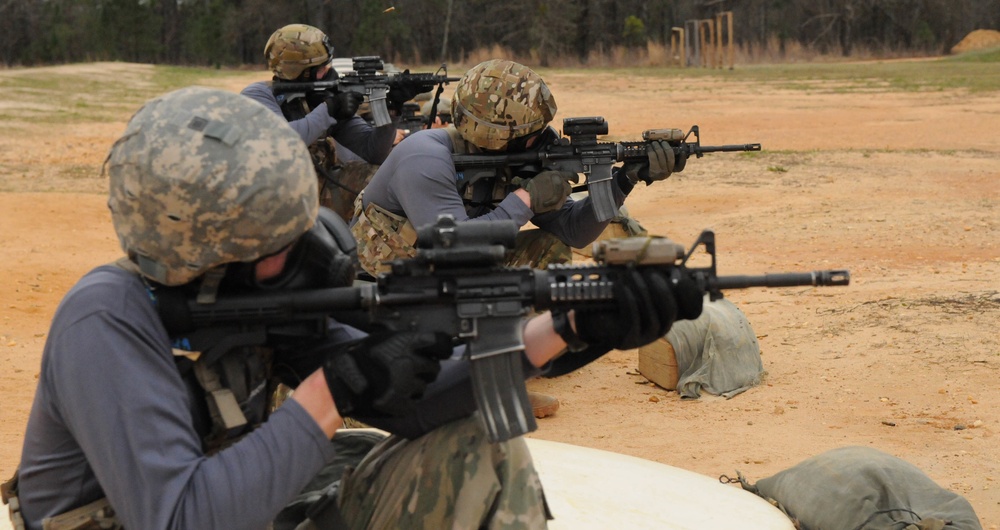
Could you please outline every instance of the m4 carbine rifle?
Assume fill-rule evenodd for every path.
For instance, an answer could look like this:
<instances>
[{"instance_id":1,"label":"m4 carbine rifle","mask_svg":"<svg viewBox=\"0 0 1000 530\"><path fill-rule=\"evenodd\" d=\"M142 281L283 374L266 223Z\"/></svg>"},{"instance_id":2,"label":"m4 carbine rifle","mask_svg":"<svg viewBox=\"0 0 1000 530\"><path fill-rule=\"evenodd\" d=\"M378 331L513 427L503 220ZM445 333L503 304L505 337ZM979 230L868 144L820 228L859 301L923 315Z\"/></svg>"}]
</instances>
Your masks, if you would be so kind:
<instances>
[{"instance_id":1,"label":"m4 carbine rifle","mask_svg":"<svg viewBox=\"0 0 1000 530\"><path fill-rule=\"evenodd\" d=\"M382 71L384 67L383 60L378 56L353 57L353 71L338 72L339 78L326 81L300 82L288 82L277 80L273 82L272 89L275 94L303 95L316 91L331 91L336 92L349 91L363 94L369 103L375 126L383 126L391 123L386 98L391 89L398 86L412 87L418 93L428 92L438 85L438 92L443 91L443 86L460 78L448 76L445 64L436 73L412 73L408 71L387 73Z\"/></svg>"},{"instance_id":2,"label":"m4 carbine rifle","mask_svg":"<svg viewBox=\"0 0 1000 530\"><path fill-rule=\"evenodd\" d=\"M705 230L690 251L666 238L631 238L596 242L593 255L597 264L551 265L545 270L502 267L505 253L513 247L518 228L512 221L469 221L457 223L449 216L442 216L436 223L418 229L418 253L415 258L394 260L390 272L379 275L376 282L359 286L267 292L226 297L221 295L213 303L199 303L196 298L171 299L160 295L160 312L171 338L184 338L191 348L213 359L232 347L269 344L272 335L280 337L299 325L308 333L323 334L329 317L366 328L443 333L466 345L465 356L469 361L475 400L490 441L503 441L537 429L524 384L522 320L532 311L612 305L615 281L625 267L657 267L665 270L674 283L686 276L714 299L722 297L722 290L765 287L849 285L849 271L837 270L745 276L720 276L716 274L714 233ZM712 257L710 266L698 268L686 264L701 245Z\"/></svg>"},{"instance_id":3,"label":"m4 carbine rifle","mask_svg":"<svg viewBox=\"0 0 1000 530\"><path fill-rule=\"evenodd\" d=\"M642 132L643 141L599 142L596 136L608 134L608 125L603 117L579 117L563 119L563 137L550 137L549 142L520 153L454 154L453 161L457 171L464 174L464 181L471 182L482 176L492 176L498 168L509 168L522 177L545 170L562 170L585 174L590 197L598 221L605 221L617 215L618 210L612 190L612 166L619 162L645 162L647 158L646 147L651 141L664 140L673 148L675 158L674 172L681 172L692 155L699 158L708 153L747 151L761 151L760 143L713 146L701 146L699 128L696 124L686 133L679 129L653 129Z\"/></svg>"}]
</instances>

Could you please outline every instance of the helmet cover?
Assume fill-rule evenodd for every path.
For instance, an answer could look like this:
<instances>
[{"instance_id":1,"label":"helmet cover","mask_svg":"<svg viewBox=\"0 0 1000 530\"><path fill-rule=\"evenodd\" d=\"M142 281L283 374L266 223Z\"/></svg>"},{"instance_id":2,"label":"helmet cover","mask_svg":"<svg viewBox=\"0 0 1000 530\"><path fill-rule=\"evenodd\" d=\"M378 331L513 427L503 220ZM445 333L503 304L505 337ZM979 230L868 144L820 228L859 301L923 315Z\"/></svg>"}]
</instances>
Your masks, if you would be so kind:
<instances>
[{"instance_id":1,"label":"helmet cover","mask_svg":"<svg viewBox=\"0 0 1000 530\"><path fill-rule=\"evenodd\" d=\"M146 277L165 285L186 284L214 267L231 262L250 262L284 249L311 227L318 213L317 178L305 144L283 119L255 101L238 94L200 87L187 87L149 101L131 118L122 137L113 144L102 169L109 177L109 206L122 249Z\"/></svg>"},{"instance_id":2,"label":"helmet cover","mask_svg":"<svg viewBox=\"0 0 1000 530\"><path fill-rule=\"evenodd\" d=\"M493 59L474 66L458 81L452 105L452 117L457 130L465 140L481 148L489 150L503 150L511 140L531 134L544 128L553 118L557 110L554 98L541 77L529 68L513 61Z\"/></svg>"},{"instance_id":3,"label":"helmet cover","mask_svg":"<svg viewBox=\"0 0 1000 530\"><path fill-rule=\"evenodd\" d=\"M333 48L330 44L327 35L316 27L303 24L291 24L278 29L271 36L265 45L264 54L269 68L277 78L287 80L293 80L297 78L307 69L329 63L333 56Z\"/></svg>"}]
</instances>

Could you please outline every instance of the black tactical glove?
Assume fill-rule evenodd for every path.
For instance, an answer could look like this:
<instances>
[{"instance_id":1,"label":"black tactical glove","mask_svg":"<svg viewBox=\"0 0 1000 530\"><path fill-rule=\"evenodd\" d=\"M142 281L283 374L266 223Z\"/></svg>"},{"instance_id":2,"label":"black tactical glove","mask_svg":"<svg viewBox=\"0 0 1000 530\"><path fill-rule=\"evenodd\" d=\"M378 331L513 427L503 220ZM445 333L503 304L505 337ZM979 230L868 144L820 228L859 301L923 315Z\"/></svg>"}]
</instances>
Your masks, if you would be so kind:
<instances>
[{"instance_id":1,"label":"black tactical glove","mask_svg":"<svg viewBox=\"0 0 1000 530\"><path fill-rule=\"evenodd\" d=\"M327 109L329 116L340 122L352 118L357 112L360 106L364 101L364 95L356 92L344 91L343 92L331 93L326 98Z\"/></svg>"},{"instance_id":2,"label":"black tactical glove","mask_svg":"<svg viewBox=\"0 0 1000 530\"><path fill-rule=\"evenodd\" d=\"M440 369L439 361L453 354L449 338L426 333L402 332L376 334L347 345L328 357L323 366L325 377L338 410L342 416L380 417L404 415L413 410L415 401L422 397L424 390L437 376Z\"/></svg>"},{"instance_id":3,"label":"black tactical glove","mask_svg":"<svg viewBox=\"0 0 1000 530\"><path fill-rule=\"evenodd\" d=\"M562 323L566 316L554 311L555 329L570 343L572 349L581 349L581 342L596 348L618 349L622 350L636 348L650 343L666 334L675 320L695 319L702 313L703 293L692 280L683 279L675 286L671 286L667 275L661 270L651 267L636 268L630 267L621 270L614 282L614 307L599 309L576 309L576 337L572 333L572 329Z\"/></svg>"},{"instance_id":4,"label":"black tactical glove","mask_svg":"<svg viewBox=\"0 0 1000 530\"><path fill-rule=\"evenodd\" d=\"M647 146L647 162L628 163L624 168L626 175L634 186L641 179L648 185L655 181L664 180L670 176L675 168L675 154L672 148L665 140L651 141Z\"/></svg>"},{"instance_id":5,"label":"black tactical glove","mask_svg":"<svg viewBox=\"0 0 1000 530\"><path fill-rule=\"evenodd\" d=\"M430 89L421 91L417 85L410 83L398 82L390 85L390 88L387 94L387 107L396 112L397 115L401 115L403 106L407 102L411 100L417 95L423 92L429 91ZM402 74L409 74L408 68Z\"/></svg>"},{"instance_id":6,"label":"black tactical glove","mask_svg":"<svg viewBox=\"0 0 1000 530\"><path fill-rule=\"evenodd\" d=\"M564 205L572 190L572 183L579 183L579 174L569 171L562 171L550 170L541 172L530 178L515 177L512 182L528 191L530 197L531 209L535 214L539 214L559 210Z\"/></svg>"}]
</instances>

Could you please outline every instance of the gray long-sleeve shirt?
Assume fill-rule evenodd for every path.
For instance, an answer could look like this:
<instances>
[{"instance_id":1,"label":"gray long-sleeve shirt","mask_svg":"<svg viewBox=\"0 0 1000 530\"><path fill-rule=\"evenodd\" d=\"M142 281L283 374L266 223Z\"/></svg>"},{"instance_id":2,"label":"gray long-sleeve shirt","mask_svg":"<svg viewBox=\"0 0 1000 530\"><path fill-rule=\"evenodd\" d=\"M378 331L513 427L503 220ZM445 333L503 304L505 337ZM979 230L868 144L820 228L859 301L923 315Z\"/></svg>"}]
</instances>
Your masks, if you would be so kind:
<instances>
[{"instance_id":1,"label":"gray long-sleeve shirt","mask_svg":"<svg viewBox=\"0 0 1000 530\"><path fill-rule=\"evenodd\" d=\"M510 193L491 210L468 212L458 189L459 181L465 176L457 172L452 161L452 140L445 129L432 129L418 131L396 146L376 173L364 191L364 206L373 203L395 214L405 216L416 228L434 222L440 214L451 214L458 222L474 218L480 220L512 220L522 227L530 221L538 227L551 233L571 247L582 248L597 239L610 221L597 222L589 197L580 201L568 200L561 210L537 215L516 195ZM622 206L626 195L618 186L614 186L613 191L617 205ZM484 180L473 185L491 188L493 184Z\"/></svg>"},{"instance_id":2,"label":"gray long-sleeve shirt","mask_svg":"<svg viewBox=\"0 0 1000 530\"><path fill-rule=\"evenodd\" d=\"M139 277L114 267L101 267L88 274L69 292L56 312L43 355L38 385L27 428L20 467L20 500L28 528L39 528L41 520L106 496L126 528L264 528L277 512L300 491L333 454L332 445L314 420L294 400L285 403L260 427L235 444L209 457L202 451L202 433L197 432L193 421L195 397L179 373L165 330Z\"/></svg>"},{"instance_id":3,"label":"gray long-sleeve shirt","mask_svg":"<svg viewBox=\"0 0 1000 530\"><path fill-rule=\"evenodd\" d=\"M266 422L233 445L210 456L202 451L202 439L208 427L197 420L204 392L181 377L168 338L149 293L138 276L110 265L92 270L66 295L55 315L44 351L39 379L22 450L19 489L22 512L29 529L40 528L42 519L66 512L106 496L126 528L159 529L224 528L263 529L333 456L333 446L309 414L295 400L287 400ZM373 424L412 439L446 422L466 416L475 409L466 361L444 361L441 373L411 417L370 420ZM330 334L345 340L364 335L347 326L335 324ZM522 357L526 377L540 373Z\"/></svg>"},{"instance_id":4,"label":"gray long-sleeve shirt","mask_svg":"<svg viewBox=\"0 0 1000 530\"><path fill-rule=\"evenodd\" d=\"M326 103L321 103L303 118L287 122L309 146L329 131L335 141L371 164L381 164L392 150L396 132L395 123L379 127L372 127L360 117L356 116L340 123L329 115ZM263 81L251 84L242 90L241 94L262 104L284 118L279 101L268 82Z\"/></svg>"}]
</instances>

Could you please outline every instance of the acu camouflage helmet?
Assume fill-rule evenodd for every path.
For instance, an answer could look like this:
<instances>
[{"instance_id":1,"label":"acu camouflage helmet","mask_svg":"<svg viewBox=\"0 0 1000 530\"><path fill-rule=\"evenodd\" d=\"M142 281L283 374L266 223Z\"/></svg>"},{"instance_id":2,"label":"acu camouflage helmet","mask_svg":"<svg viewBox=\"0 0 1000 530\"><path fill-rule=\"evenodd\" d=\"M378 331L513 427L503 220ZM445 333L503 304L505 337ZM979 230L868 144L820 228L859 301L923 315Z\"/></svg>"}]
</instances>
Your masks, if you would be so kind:
<instances>
[{"instance_id":1,"label":"acu camouflage helmet","mask_svg":"<svg viewBox=\"0 0 1000 530\"><path fill-rule=\"evenodd\" d=\"M303 24L291 24L276 30L270 37L265 46L264 53L268 66L277 78L288 80L293 80L297 78L306 70L310 68L323 65L331 61L333 54L333 48L330 44L327 35L316 27Z\"/></svg>"},{"instance_id":2,"label":"acu camouflage helmet","mask_svg":"<svg viewBox=\"0 0 1000 530\"><path fill-rule=\"evenodd\" d=\"M250 262L284 249L311 227L318 212L317 178L305 145L283 119L260 104L236 93L191 86L149 101L131 118L122 137L113 145L103 166L110 183L109 206L122 249L146 277L164 285L178 285L190 282L212 268L231 262Z\"/></svg>"},{"instance_id":3,"label":"acu camouflage helmet","mask_svg":"<svg viewBox=\"0 0 1000 530\"><path fill-rule=\"evenodd\" d=\"M468 71L458 83L452 103L452 117L458 131L465 140L481 148L491 150L503 150L511 140L522 137L543 129L553 118L557 110L555 100L541 77L529 68L516 62L505 60L491 60L479 64Z\"/></svg>"}]
</instances>

